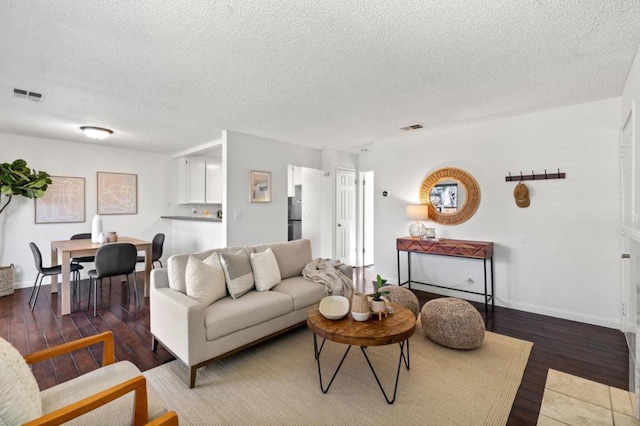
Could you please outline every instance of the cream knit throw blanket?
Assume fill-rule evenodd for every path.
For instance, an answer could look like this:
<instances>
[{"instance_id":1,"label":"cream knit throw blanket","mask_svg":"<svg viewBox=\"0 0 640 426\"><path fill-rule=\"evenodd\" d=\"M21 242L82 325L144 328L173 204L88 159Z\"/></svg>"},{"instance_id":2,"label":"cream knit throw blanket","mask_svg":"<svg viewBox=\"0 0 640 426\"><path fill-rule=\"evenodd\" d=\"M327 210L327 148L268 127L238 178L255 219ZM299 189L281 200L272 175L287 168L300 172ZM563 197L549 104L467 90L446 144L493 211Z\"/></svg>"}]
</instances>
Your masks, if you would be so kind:
<instances>
[{"instance_id":1,"label":"cream knit throw blanket","mask_svg":"<svg viewBox=\"0 0 640 426\"><path fill-rule=\"evenodd\" d=\"M338 260L316 258L307 263L302 272L303 276L307 279L314 282L320 283L325 285L325 293L328 295L341 295L347 297L351 297L354 289L352 280L336 268L343 263Z\"/></svg>"}]
</instances>

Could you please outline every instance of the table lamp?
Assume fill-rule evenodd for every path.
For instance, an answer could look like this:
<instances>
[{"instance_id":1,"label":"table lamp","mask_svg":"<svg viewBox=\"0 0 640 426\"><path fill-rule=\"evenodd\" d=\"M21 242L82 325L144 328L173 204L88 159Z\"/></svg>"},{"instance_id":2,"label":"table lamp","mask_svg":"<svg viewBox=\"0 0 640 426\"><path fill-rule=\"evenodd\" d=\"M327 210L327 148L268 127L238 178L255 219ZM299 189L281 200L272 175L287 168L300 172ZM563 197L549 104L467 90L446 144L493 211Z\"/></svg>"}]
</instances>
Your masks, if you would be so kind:
<instances>
[{"instance_id":1,"label":"table lamp","mask_svg":"<svg viewBox=\"0 0 640 426\"><path fill-rule=\"evenodd\" d=\"M428 204L415 204L413 205L408 205L406 208L406 215L408 219L416 221L409 227L409 232L412 237L416 237L423 238L427 233L427 228L420 222L423 220L428 220Z\"/></svg>"}]
</instances>

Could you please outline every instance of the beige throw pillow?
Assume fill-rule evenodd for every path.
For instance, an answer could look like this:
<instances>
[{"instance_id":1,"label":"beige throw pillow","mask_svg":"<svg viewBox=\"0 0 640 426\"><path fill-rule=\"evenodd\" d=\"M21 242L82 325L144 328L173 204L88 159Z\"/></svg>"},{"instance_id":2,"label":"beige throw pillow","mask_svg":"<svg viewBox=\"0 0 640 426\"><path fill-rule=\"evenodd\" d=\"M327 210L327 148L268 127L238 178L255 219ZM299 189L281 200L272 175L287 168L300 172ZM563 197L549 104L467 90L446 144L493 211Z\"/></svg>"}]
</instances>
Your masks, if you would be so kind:
<instances>
[{"instance_id":1,"label":"beige throw pillow","mask_svg":"<svg viewBox=\"0 0 640 426\"><path fill-rule=\"evenodd\" d=\"M226 254L224 253L220 255L221 263L223 267L228 293L233 299L237 299L249 291L254 287L254 279L249 258L243 251L241 251L235 254Z\"/></svg>"},{"instance_id":2,"label":"beige throw pillow","mask_svg":"<svg viewBox=\"0 0 640 426\"><path fill-rule=\"evenodd\" d=\"M270 248L265 251L260 253L251 253L250 257L250 261L254 277L255 285L257 291L267 291L281 282L280 272L276 258L272 250Z\"/></svg>"},{"instance_id":3,"label":"beige throw pillow","mask_svg":"<svg viewBox=\"0 0 640 426\"><path fill-rule=\"evenodd\" d=\"M185 275L186 290L186 294L200 303L206 306L226 296L225 276L218 253L212 253L209 257L202 261L193 256L189 256L187 263Z\"/></svg>"}]
</instances>

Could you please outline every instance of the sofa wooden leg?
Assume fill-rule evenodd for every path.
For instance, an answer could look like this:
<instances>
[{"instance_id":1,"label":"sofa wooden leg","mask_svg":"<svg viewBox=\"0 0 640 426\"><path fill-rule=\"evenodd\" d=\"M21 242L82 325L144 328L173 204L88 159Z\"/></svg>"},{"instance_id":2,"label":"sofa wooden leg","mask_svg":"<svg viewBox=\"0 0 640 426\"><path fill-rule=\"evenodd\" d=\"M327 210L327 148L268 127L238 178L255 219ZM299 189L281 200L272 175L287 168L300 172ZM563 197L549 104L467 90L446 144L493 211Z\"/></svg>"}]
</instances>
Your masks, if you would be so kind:
<instances>
[{"instance_id":1,"label":"sofa wooden leg","mask_svg":"<svg viewBox=\"0 0 640 426\"><path fill-rule=\"evenodd\" d=\"M158 344L158 340L152 335L151 349L154 354L157 350Z\"/></svg>"},{"instance_id":2,"label":"sofa wooden leg","mask_svg":"<svg viewBox=\"0 0 640 426\"><path fill-rule=\"evenodd\" d=\"M196 378L197 368L196 366L191 366L190 369L190 378L189 376L190 384L189 382L190 389L193 389L195 385Z\"/></svg>"}]
</instances>

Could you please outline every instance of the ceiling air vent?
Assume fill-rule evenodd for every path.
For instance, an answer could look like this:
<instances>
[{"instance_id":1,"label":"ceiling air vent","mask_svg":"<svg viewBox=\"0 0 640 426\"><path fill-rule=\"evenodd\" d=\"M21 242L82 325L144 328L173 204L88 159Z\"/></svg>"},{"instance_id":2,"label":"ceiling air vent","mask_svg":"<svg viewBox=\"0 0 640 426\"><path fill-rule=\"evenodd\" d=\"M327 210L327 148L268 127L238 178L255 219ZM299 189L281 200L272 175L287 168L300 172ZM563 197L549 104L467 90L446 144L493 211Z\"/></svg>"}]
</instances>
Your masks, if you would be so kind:
<instances>
[{"instance_id":1,"label":"ceiling air vent","mask_svg":"<svg viewBox=\"0 0 640 426\"><path fill-rule=\"evenodd\" d=\"M401 126L400 130L405 131L415 130L423 128L423 125L419 124L416 124L408 126L402 127Z\"/></svg>"},{"instance_id":2,"label":"ceiling air vent","mask_svg":"<svg viewBox=\"0 0 640 426\"><path fill-rule=\"evenodd\" d=\"M13 90L14 96L23 99L28 99L34 102L39 102L41 101L43 96L41 93L33 92L21 89L14 88Z\"/></svg>"}]
</instances>

